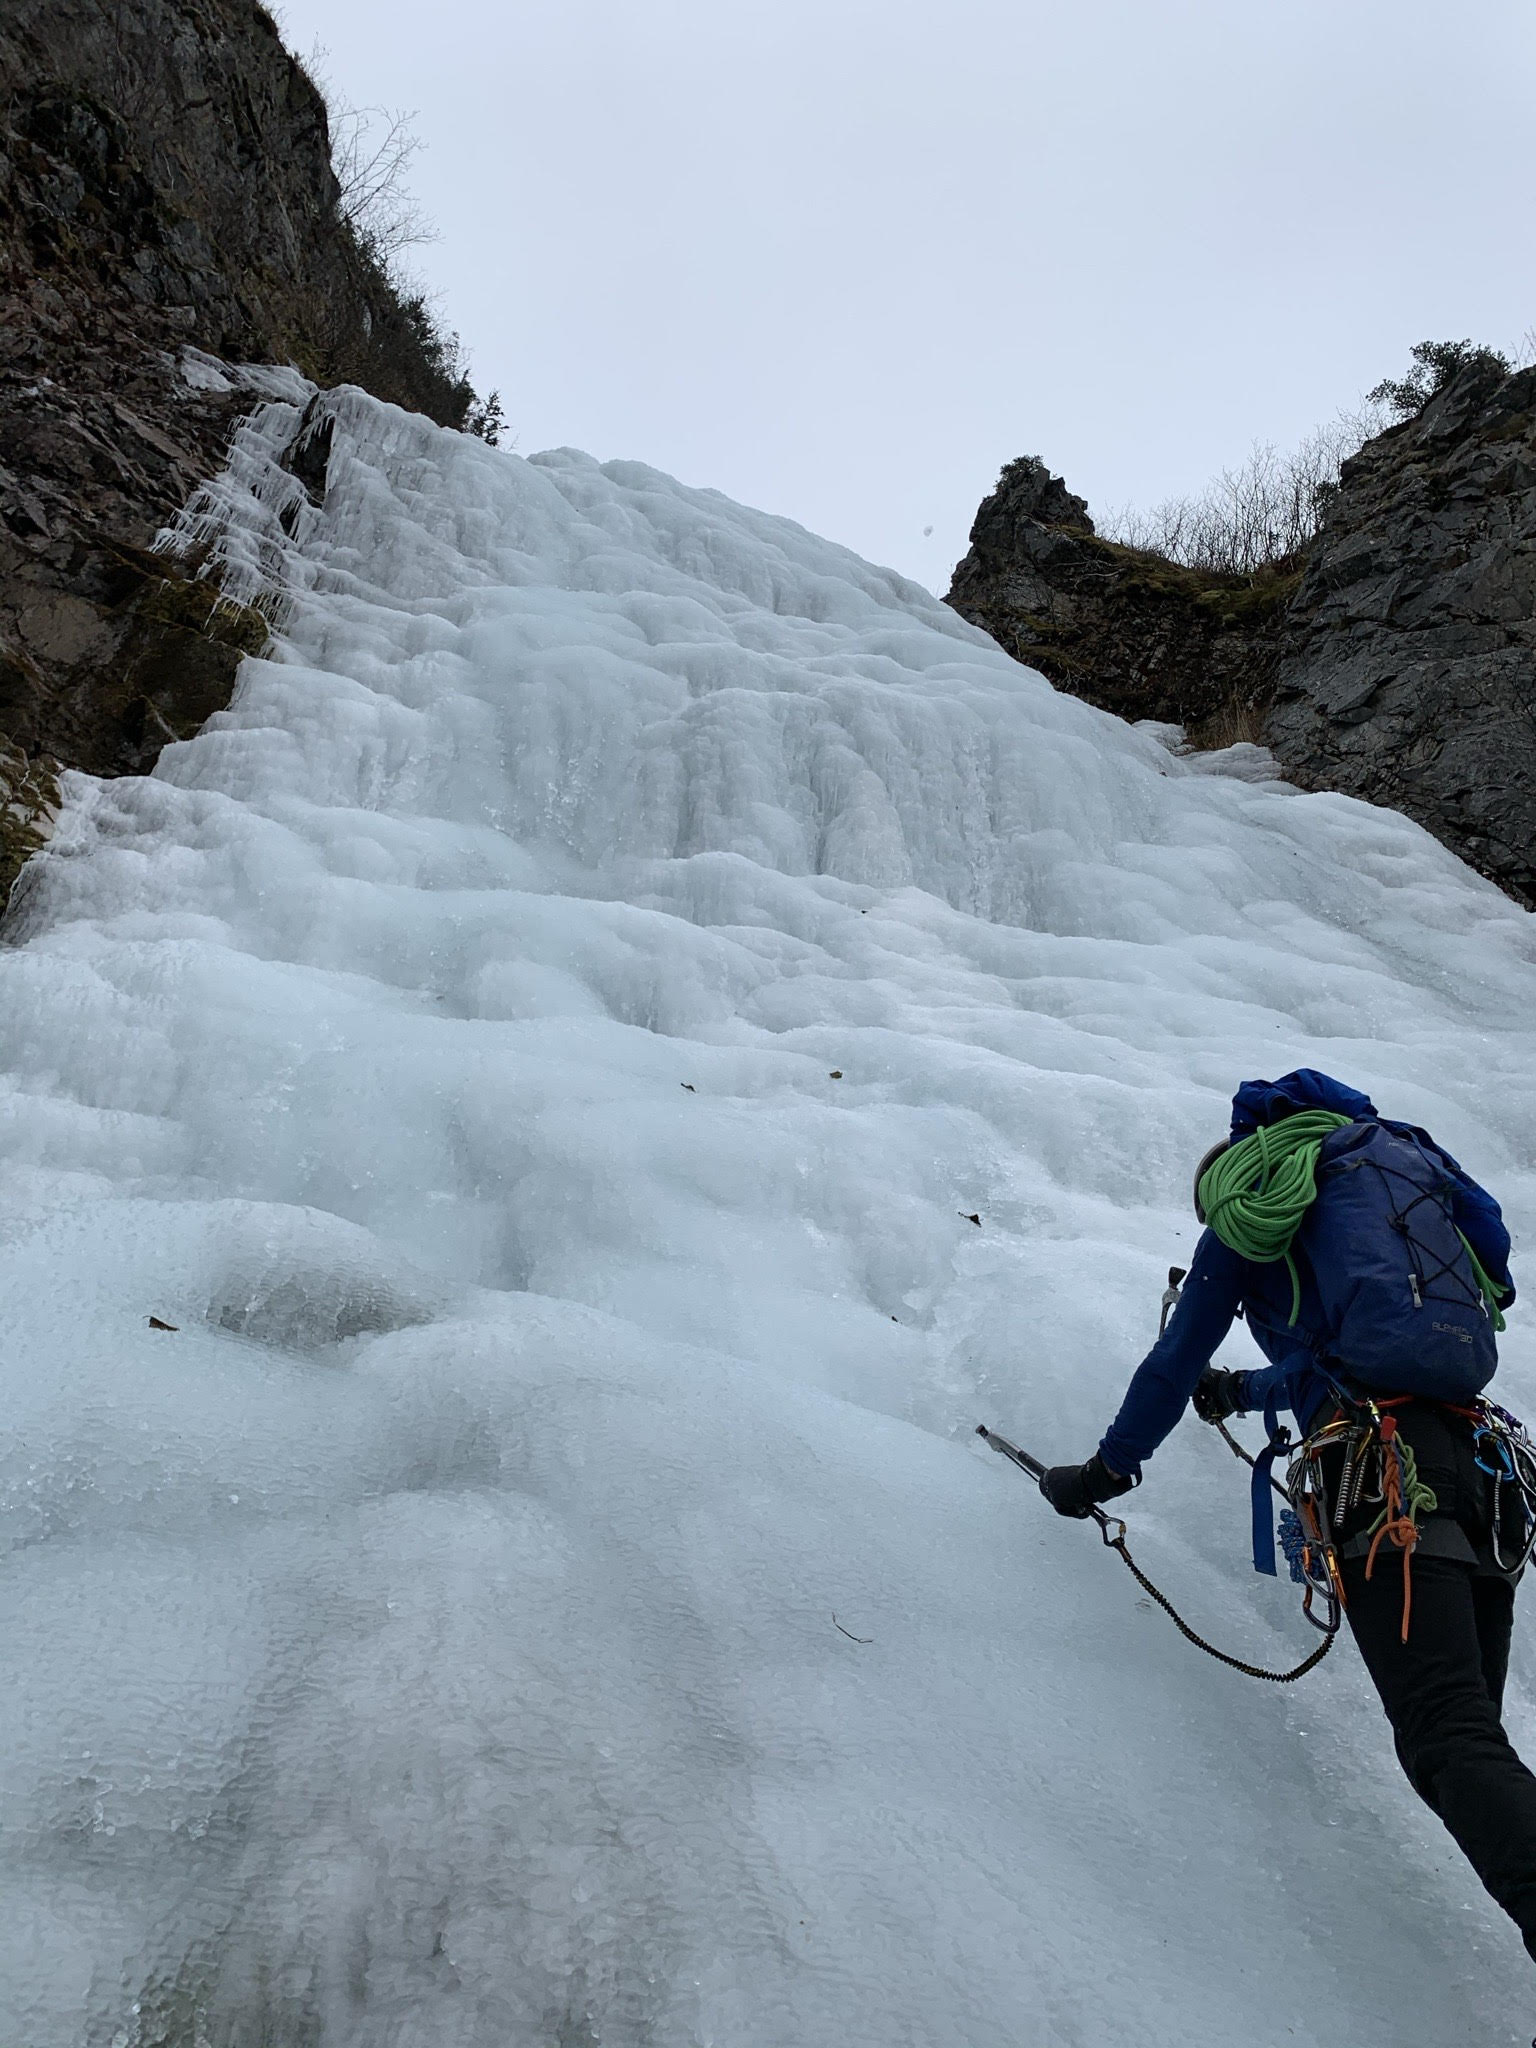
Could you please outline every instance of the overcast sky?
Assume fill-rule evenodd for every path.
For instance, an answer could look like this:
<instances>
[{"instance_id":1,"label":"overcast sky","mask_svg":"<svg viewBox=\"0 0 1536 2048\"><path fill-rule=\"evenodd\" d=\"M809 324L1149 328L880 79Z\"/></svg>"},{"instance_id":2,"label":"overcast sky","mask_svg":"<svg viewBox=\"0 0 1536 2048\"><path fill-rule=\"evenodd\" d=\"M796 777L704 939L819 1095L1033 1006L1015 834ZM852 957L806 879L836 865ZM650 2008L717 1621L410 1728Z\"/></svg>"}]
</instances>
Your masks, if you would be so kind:
<instances>
[{"instance_id":1,"label":"overcast sky","mask_svg":"<svg viewBox=\"0 0 1536 2048\"><path fill-rule=\"evenodd\" d=\"M804 523L943 592L978 503L1010 456L1038 453L1097 509L1191 490L1261 439L1287 445L1406 361L1414 341L1467 336L1513 350L1536 320L1533 267L1536 10L1529 0L1052 0L282 0L278 18L301 57L319 39L331 81L354 103L409 109L424 144L410 178L441 236L410 258L466 344L478 388L499 388L520 453L563 444L643 461Z\"/></svg>"}]
</instances>

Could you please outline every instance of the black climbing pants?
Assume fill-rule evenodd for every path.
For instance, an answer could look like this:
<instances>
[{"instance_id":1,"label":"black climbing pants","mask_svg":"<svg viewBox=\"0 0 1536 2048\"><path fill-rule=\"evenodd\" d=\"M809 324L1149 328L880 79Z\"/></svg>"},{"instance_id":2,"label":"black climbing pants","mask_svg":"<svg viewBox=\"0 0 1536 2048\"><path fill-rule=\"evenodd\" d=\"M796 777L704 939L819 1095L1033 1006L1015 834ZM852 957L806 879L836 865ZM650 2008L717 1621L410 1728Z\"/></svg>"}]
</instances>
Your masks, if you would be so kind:
<instances>
[{"instance_id":1,"label":"black climbing pants","mask_svg":"<svg viewBox=\"0 0 1536 2048\"><path fill-rule=\"evenodd\" d=\"M1443 1412L1416 1404L1400 1413L1401 1432L1417 1451L1420 1476L1437 1491L1440 1513L1425 1519L1426 1543L1411 1565L1412 1599L1408 1642L1402 1643L1403 1591L1402 1553L1384 1541L1369 1583L1362 1555L1342 1560L1349 1623L1394 1732L1396 1752L1409 1781L1449 1831L1491 1895L1515 1921L1536 1960L1536 1780L1511 1745L1500 1720L1517 1590L1509 1577L1494 1569L1489 1544L1489 1487L1472 1454L1471 1431ZM1424 1554L1459 1545L1465 1556Z\"/></svg>"},{"instance_id":2,"label":"black climbing pants","mask_svg":"<svg viewBox=\"0 0 1536 2048\"><path fill-rule=\"evenodd\" d=\"M1510 1744L1500 1718L1513 1618L1514 1588L1510 1581L1454 1559L1422 1556L1413 1561L1410 1641L1401 1643L1402 1581L1400 1555L1384 1546L1369 1584L1361 1558L1343 1563L1350 1626L1393 1729L1397 1754L1410 1783L1445 1825L1492 1896L1514 1919L1536 1959L1536 1780Z\"/></svg>"}]
</instances>

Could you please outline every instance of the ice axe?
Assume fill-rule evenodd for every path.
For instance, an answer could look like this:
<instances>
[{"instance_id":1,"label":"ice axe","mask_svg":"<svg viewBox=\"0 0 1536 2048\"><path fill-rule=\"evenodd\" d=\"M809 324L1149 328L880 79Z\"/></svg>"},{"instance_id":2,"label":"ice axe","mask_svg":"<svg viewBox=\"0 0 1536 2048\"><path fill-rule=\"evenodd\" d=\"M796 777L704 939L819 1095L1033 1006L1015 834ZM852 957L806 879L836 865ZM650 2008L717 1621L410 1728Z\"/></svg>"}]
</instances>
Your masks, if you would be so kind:
<instances>
[{"instance_id":1,"label":"ice axe","mask_svg":"<svg viewBox=\"0 0 1536 2048\"><path fill-rule=\"evenodd\" d=\"M976 1433L996 1451L1006 1457L1038 1484L1043 1478L1047 1468L1031 1454L982 1424L977 1424ZM1124 1542L1126 1525L1122 1520L1108 1516L1101 1506L1093 1505L1090 1510L1106 1545L1114 1549ZM1118 1531L1118 1537L1110 1535L1111 1529Z\"/></svg>"}]
</instances>

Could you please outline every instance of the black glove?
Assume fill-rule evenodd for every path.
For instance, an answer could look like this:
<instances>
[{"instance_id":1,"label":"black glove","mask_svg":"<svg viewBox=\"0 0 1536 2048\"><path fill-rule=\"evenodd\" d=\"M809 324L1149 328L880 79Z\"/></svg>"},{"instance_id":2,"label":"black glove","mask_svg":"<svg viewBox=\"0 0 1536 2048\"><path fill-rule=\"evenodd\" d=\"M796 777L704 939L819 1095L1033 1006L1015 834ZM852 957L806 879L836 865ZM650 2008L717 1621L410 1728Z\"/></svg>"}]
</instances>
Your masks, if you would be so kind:
<instances>
[{"instance_id":1,"label":"black glove","mask_svg":"<svg viewBox=\"0 0 1536 2048\"><path fill-rule=\"evenodd\" d=\"M1214 1424L1238 1413L1247 1412L1240 1394L1241 1373L1208 1366L1198 1381L1191 1398L1197 1416L1203 1421Z\"/></svg>"},{"instance_id":2,"label":"black glove","mask_svg":"<svg viewBox=\"0 0 1536 2048\"><path fill-rule=\"evenodd\" d=\"M1081 1465L1065 1465L1048 1468L1039 1483L1040 1491L1061 1516L1086 1520L1094 1506L1131 1490L1137 1482L1131 1478L1113 1472L1105 1464L1100 1454Z\"/></svg>"}]
</instances>

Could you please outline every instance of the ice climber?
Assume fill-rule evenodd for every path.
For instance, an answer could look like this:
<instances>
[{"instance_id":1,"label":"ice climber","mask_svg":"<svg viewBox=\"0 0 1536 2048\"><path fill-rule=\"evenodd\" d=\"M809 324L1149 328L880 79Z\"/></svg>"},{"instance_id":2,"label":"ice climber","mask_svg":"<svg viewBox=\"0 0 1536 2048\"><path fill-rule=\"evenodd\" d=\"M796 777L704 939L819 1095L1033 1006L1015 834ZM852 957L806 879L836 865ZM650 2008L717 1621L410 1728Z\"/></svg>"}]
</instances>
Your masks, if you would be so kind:
<instances>
[{"instance_id":1,"label":"ice climber","mask_svg":"<svg viewBox=\"0 0 1536 2048\"><path fill-rule=\"evenodd\" d=\"M1536 1780L1513 1748L1500 1721L1516 1589L1535 1534L1536 1453L1516 1420L1481 1396L1495 1363L1493 1335L1515 1293L1508 1271L1510 1240L1497 1203L1422 1131L1381 1118L1368 1097L1318 1071L1298 1070L1276 1082L1248 1081L1234 1097L1231 1136L1205 1156L1196 1177L1196 1214L1206 1226L1164 1332L1135 1372L1116 1417L1088 1462L1046 1469L1040 1489L1062 1516L1081 1517L1140 1482L1143 1465L1191 1403L1206 1423L1263 1410L1271 1441L1255 1472L1255 1566L1274 1570L1269 1475L1276 1454L1289 1455L1291 1514L1280 1523L1293 1575L1341 1604L1393 1730L1397 1755L1412 1786L1442 1821L1536 1958ZM1268 1362L1255 1370L1219 1370L1210 1360L1239 1315ZM1279 1406L1293 1412L1303 1441L1292 1447L1275 1419Z\"/></svg>"}]
</instances>

